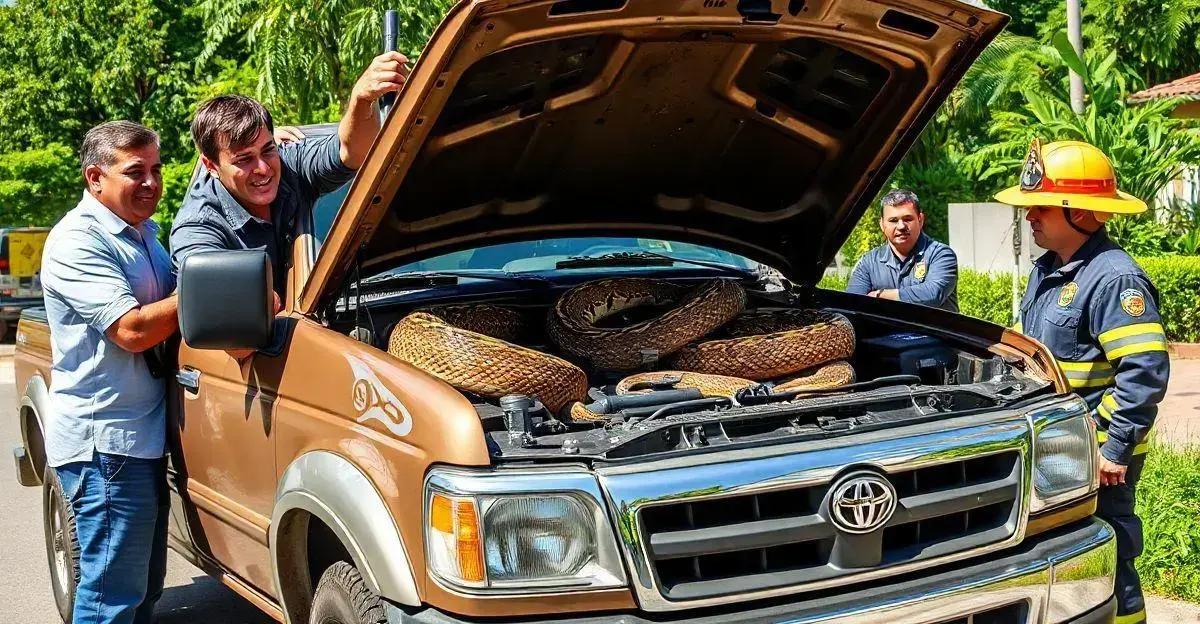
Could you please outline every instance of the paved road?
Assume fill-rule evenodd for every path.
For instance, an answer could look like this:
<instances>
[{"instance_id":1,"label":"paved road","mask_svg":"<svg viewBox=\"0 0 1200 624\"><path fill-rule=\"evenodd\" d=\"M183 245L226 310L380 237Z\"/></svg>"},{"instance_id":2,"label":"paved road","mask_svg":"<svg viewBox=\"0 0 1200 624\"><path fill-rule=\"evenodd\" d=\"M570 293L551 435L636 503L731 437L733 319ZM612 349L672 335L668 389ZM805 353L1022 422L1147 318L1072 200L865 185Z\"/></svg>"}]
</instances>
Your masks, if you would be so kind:
<instances>
[{"instance_id":1,"label":"paved road","mask_svg":"<svg viewBox=\"0 0 1200 624\"><path fill-rule=\"evenodd\" d=\"M60 624L51 598L42 529L41 490L21 487L16 482L9 453L11 448L20 442L19 428L9 409L15 404L11 358L12 344L0 345L0 452L4 453L4 466L0 471L0 535L5 536L3 553L0 557L0 622L21 622L25 624ZM207 624L268 624L272 621L244 600L171 552L166 589L159 605L159 624L177 624L201 622ZM1177 624L1200 623L1200 607L1184 603L1152 598L1149 605L1150 621Z\"/></svg>"},{"instance_id":2,"label":"paved road","mask_svg":"<svg viewBox=\"0 0 1200 624\"><path fill-rule=\"evenodd\" d=\"M12 346L0 344L0 450L3 454L3 466L0 470L0 534L4 537L0 565L0 623L60 624L51 598L42 527L41 489L20 487L16 482L9 449L20 442L19 426L11 416L15 398L10 354ZM168 570L167 585L159 605L159 624L203 623L208 624L266 624L273 621L247 602L171 552Z\"/></svg>"}]
</instances>

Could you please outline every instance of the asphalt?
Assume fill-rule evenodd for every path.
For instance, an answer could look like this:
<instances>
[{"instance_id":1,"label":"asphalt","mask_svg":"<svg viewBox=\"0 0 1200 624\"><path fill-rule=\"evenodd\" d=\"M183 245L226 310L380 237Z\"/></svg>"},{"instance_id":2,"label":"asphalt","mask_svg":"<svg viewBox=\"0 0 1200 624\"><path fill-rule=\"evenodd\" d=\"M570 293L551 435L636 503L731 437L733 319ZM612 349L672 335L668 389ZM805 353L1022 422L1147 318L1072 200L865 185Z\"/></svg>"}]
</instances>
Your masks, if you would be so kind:
<instances>
[{"instance_id":1,"label":"asphalt","mask_svg":"<svg viewBox=\"0 0 1200 624\"><path fill-rule=\"evenodd\" d=\"M42 525L41 489L18 486L9 453L11 448L20 443L19 425L14 417L0 417L0 449L4 454L4 468L0 470L0 533L4 545L0 555L0 623L21 622L27 624L60 624L51 596ZM220 583L171 552L164 594L158 608L158 624L204 623L209 624L267 624L273 621ZM1148 600L1149 623L1200 624L1200 606L1150 596ZM12 344L0 344L0 406L16 406L11 360ZM1172 384L1172 393L1189 393L1179 397L1181 406L1195 407L1195 393L1200 393L1200 379L1194 384ZM1183 430L1192 432L1191 423L1200 418L1200 411L1187 410L1177 414ZM1200 371L1200 359L1186 366Z\"/></svg>"}]
</instances>

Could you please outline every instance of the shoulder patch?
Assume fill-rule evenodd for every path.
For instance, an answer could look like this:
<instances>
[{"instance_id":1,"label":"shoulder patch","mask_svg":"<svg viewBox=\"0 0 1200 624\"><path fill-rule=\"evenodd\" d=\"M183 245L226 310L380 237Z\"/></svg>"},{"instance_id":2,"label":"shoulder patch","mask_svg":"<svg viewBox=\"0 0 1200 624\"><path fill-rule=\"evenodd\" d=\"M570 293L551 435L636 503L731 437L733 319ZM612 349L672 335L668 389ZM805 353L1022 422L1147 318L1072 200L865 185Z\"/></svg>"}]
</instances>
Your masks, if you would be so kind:
<instances>
[{"instance_id":1,"label":"shoulder patch","mask_svg":"<svg viewBox=\"0 0 1200 624\"><path fill-rule=\"evenodd\" d=\"M1145 313L1145 297L1141 290L1134 288L1123 290L1120 294L1121 307L1131 317L1139 317Z\"/></svg>"},{"instance_id":2,"label":"shoulder patch","mask_svg":"<svg viewBox=\"0 0 1200 624\"><path fill-rule=\"evenodd\" d=\"M1078 291L1078 284L1073 281L1068 283L1061 288L1059 293L1058 304L1059 307L1067 307L1074 299Z\"/></svg>"},{"instance_id":3,"label":"shoulder patch","mask_svg":"<svg viewBox=\"0 0 1200 624\"><path fill-rule=\"evenodd\" d=\"M917 264L914 269L914 275L915 279L919 281L924 279L927 273L927 263L923 260Z\"/></svg>"}]
</instances>

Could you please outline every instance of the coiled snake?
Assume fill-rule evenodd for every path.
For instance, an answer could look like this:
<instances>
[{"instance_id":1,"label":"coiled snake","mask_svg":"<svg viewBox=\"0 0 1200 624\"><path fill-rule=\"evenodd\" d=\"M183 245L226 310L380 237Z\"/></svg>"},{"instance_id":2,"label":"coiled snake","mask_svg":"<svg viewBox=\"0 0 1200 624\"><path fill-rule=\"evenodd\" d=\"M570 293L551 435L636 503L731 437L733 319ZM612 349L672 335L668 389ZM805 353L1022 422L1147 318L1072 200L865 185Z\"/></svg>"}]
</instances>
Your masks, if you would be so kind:
<instances>
[{"instance_id":1,"label":"coiled snake","mask_svg":"<svg viewBox=\"0 0 1200 624\"><path fill-rule=\"evenodd\" d=\"M737 391L756 382L779 380L776 390L798 390L839 386L854 382L854 370L845 360L853 354L855 342L853 325L841 314L809 309L745 309L745 291L733 280L715 279L687 288L661 280L623 278L592 281L567 291L550 310L545 332L566 356L593 370L626 372L649 368L666 369L630 374L616 385L618 395L633 392L645 384L673 378L675 388L698 387L703 395L733 397ZM512 393L537 397L549 410L580 422L606 418L583 407L589 387L587 373L567 359L516 344L527 331L523 315L510 307L483 304L444 306L415 311L397 322L390 339L388 353L460 389L491 399ZM647 320L609 327L604 319L645 306L666 310Z\"/></svg>"}]
</instances>

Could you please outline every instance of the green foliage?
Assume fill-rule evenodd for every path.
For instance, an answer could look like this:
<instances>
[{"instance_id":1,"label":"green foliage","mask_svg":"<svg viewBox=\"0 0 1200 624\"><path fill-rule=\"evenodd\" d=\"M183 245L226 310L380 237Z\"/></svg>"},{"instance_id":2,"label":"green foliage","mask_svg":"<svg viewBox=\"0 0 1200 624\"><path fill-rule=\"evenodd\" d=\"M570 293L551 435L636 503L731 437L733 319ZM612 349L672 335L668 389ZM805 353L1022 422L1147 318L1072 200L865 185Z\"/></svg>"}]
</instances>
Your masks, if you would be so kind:
<instances>
[{"instance_id":1,"label":"green foliage","mask_svg":"<svg viewBox=\"0 0 1200 624\"><path fill-rule=\"evenodd\" d=\"M163 168L163 194L158 209L153 217L160 227L160 237L165 245L168 239L170 227L186 195L188 185L195 167L194 161L165 164Z\"/></svg>"},{"instance_id":2,"label":"green foliage","mask_svg":"<svg viewBox=\"0 0 1200 624\"><path fill-rule=\"evenodd\" d=\"M51 225L63 214L75 205L82 190L78 165L73 151L62 144L52 144L40 149L0 154L0 224L21 226L36 225Z\"/></svg>"},{"instance_id":3,"label":"green foliage","mask_svg":"<svg viewBox=\"0 0 1200 624\"><path fill-rule=\"evenodd\" d=\"M1181 257L1139 258L1138 262L1144 269L1159 292L1160 313L1163 318L1167 335L1170 340L1186 342L1200 342L1200 256Z\"/></svg>"},{"instance_id":4,"label":"green foliage","mask_svg":"<svg viewBox=\"0 0 1200 624\"><path fill-rule=\"evenodd\" d=\"M964 270L959 273L958 296L961 313L1003 326L1011 326L1016 322L1012 315L1012 279L1010 274L993 274ZM1018 295L1024 294L1027 277L1021 277L1019 285Z\"/></svg>"},{"instance_id":5,"label":"green foliage","mask_svg":"<svg viewBox=\"0 0 1200 624\"><path fill-rule=\"evenodd\" d=\"M259 73L257 93L278 117L306 123L335 120L361 72L379 52L382 11L379 4L360 0L332 0L314 3L309 0L200 0L198 6L203 15L208 41L199 57L201 63L213 57L229 42L244 43L250 53L250 61ZM398 49L412 58L416 57L452 2L448 0L410 0L400 4Z\"/></svg>"},{"instance_id":6,"label":"green foliage","mask_svg":"<svg viewBox=\"0 0 1200 624\"><path fill-rule=\"evenodd\" d=\"M1138 485L1137 512L1143 522L1144 550L1136 562L1144 590L1151 593L1194 602L1200 601L1200 448L1173 449L1155 443L1149 453Z\"/></svg>"}]
</instances>

